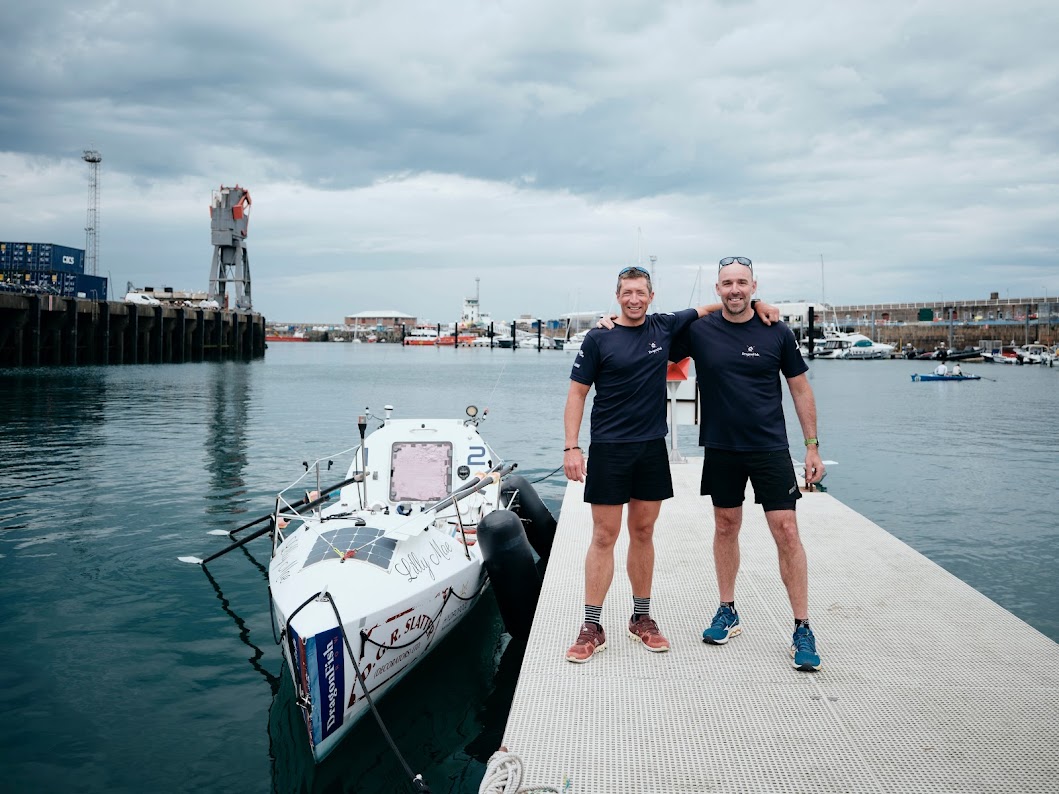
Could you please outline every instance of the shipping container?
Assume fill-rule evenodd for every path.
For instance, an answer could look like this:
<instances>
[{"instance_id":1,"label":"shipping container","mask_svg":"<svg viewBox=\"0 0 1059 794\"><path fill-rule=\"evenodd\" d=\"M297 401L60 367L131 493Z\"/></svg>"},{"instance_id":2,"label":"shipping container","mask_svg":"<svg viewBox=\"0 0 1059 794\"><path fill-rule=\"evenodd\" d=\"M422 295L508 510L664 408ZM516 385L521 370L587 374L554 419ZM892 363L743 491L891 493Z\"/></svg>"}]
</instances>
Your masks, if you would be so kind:
<instances>
[{"instance_id":1,"label":"shipping container","mask_svg":"<svg viewBox=\"0 0 1059 794\"><path fill-rule=\"evenodd\" d=\"M84 275L84 250L50 243L28 243L0 242L0 268L20 270L65 272Z\"/></svg>"},{"instance_id":2,"label":"shipping container","mask_svg":"<svg viewBox=\"0 0 1059 794\"><path fill-rule=\"evenodd\" d=\"M16 289L23 291L56 295L64 297L77 297L81 292L86 299L107 300L107 278L74 273L31 271L2 271L0 275L0 284L4 290Z\"/></svg>"}]
</instances>

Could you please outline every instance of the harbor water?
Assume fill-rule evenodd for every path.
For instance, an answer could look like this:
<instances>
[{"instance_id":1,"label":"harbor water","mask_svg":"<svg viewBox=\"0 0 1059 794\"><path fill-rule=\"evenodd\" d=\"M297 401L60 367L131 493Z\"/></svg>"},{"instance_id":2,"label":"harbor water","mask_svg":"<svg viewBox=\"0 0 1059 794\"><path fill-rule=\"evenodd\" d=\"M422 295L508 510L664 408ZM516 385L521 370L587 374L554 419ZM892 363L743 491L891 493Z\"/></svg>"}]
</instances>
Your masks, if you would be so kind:
<instances>
[{"instance_id":1,"label":"harbor water","mask_svg":"<svg viewBox=\"0 0 1059 794\"><path fill-rule=\"evenodd\" d=\"M358 415L392 404L398 417L461 416L469 403L490 409L481 434L530 481L545 477L562 463L562 414L572 356L555 351L407 348L394 345L276 344L255 362L0 371L0 598L6 659L0 670L0 766L7 791L405 792L413 790L373 719L364 718L324 764L315 765L269 618L266 569L270 547L264 538L211 563L208 571L176 561L179 555L207 556L227 542L206 532L233 528L270 511L275 493L301 475L303 463L356 444ZM911 383L910 373L929 371L925 362L814 361L809 375L816 394L823 456L831 461L828 491L1050 637L1059 642L1059 523L1057 512L1059 369L970 364L963 368L991 379L958 383ZM500 741L523 650L504 633L496 607L489 596L378 708L410 767L423 774L434 792L473 792ZM566 485L560 473L535 485L556 513ZM827 604L810 606L822 654L827 655ZM679 432L679 446L697 467L696 428ZM787 413L793 454L801 454L801 433L788 400ZM571 640L581 611L571 604ZM654 593L658 610L664 612L665 593ZM701 605L704 622L713 613L713 603ZM1003 642L1003 638L975 637L968 642Z\"/></svg>"}]
</instances>

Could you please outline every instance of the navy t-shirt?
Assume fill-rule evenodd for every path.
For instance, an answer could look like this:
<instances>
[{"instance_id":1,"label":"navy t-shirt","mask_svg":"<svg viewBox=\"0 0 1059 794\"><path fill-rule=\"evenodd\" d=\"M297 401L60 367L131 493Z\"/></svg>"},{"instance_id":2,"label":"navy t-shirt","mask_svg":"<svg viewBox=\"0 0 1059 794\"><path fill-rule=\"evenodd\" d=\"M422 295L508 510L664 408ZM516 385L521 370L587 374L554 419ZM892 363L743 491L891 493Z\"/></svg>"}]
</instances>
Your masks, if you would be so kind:
<instances>
[{"instance_id":1,"label":"navy t-shirt","mask_svg":"<svg viewBox=\"0 0 1059 794\"><path fill-rule=\"evenodd\" d=\"M800 375L808 370L791 330L781 322L767 327L756 314L746 323L733 323L725 319L721 312L715 312L694 322L674 340L671 355L676 360L690 355L694 358L702 404L699 443L703 447L734 451L781 451L789 448L782 405L782 387L780 374L788 378Z\"/></svg>"},{"instance_id":2,"label":"navy t-shirt","mask_svg":"<svg viewBox=\"0 0 1059 794\"><path fill-rule=\"evenodd\" d=\"M664 438L667 432L665 383L671 340L675 334L697 318L697 310L692 308L673 313L648 314L642 325L631 327L618 325L611 329L593 329L588 332L575 359L570 378L576 382L595 387L590 426L590 437L593 442L635 442Z\"/></svg>"}]
</instances>

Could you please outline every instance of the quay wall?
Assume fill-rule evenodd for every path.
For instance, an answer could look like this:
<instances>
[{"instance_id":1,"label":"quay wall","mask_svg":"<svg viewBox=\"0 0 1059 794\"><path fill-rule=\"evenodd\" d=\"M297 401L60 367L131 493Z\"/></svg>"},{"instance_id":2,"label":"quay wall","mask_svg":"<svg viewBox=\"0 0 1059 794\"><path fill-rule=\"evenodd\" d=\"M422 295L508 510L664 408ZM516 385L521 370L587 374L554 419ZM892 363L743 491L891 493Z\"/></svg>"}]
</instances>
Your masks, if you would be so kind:
<instances>
[{"instance_id":1,"label":"quay wall","mask_svg":"<svg viewBox=\"0 0 1059 794\"><path fill-rule=\"evenodd\" d=\"M1050 345L1059 341L1059 297L1027 298L999 298L996 292L987 300L941 301L909 303L865 304L832 307L824 318L817 317L817 322L835 322L841 327L864 334L879 342L898 345L910 344L915 347L931 349L943 344L956 348L976 346L983 340L999 340L1005 343L1025 344L1035 342Z\"/></svg>"},{"instance_id":2,"label":"quay wall","mask_svg":"<svg viewBox=\"0 0 1059 794\"><path fill-rule=\"evenodd\" d=\"M877 342L892 344L899 348L907 344L918 349L932 350L941 345L956 349L977 346L984 340L996 340L1009 345L1013 340L1016 345L1038 342L1047 345L1054 345L1059 339L1059 322L1027 325L1019 322L982 324L978 323L954 323L950 325L941 321L929 323L876 323L857 321L847 323L840 321L839 326L843 329L864 334Z\"/></svg>"},{"instance_id":3,"label":"quay wall","mask_svg":"<svg viewBox=\"0 0 1059 794\"><path fill-rule=\"evenodd\" d=\"M37 294L0 294L0 367L21 367L193 362L259 358L265 355L265 317L255 313L176 306L151 306Z\"/></svg>"}]
</instances>

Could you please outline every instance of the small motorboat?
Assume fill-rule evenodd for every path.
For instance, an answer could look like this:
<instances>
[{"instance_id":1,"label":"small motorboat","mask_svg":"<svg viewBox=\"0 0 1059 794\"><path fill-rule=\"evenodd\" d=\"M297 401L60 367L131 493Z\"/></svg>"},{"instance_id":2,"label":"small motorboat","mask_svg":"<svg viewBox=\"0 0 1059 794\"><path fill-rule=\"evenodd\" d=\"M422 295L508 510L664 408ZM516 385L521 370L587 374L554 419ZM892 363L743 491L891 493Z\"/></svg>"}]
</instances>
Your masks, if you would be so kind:
<instances>
[{"instance_id":1,"label":"small motorboat","mask_svg":"<svg viewBox=\"0 0 1059 794\"><path fill-rule=\"evenodd\" d=\"M932 373L928 374L912 374L910 379L914 382L919 381L953 381L976 380L980 380L982 376L965 374L955 375L950 374L946 375L942 375Z\"/></svg>"},{"instance_id":2,"label":"small motorboat","mask_svg":"<svg viewBox=\"0 0 1059 794\"><path fill-rule=\"evenodd\" d=\"M540 563L547 561L557 523L526 479L513 473L517 465L501 459L480 435L478 409L469 405L466 419L391 419L393 408L387 405L381 426L365 437L368 417L359 417L361 445L312 463L304 462L305 474L277 495L274 512L245 527L268 520L269 526L206 558L181 557L181 562L204 564L268 531L274 542L268 572L273 616L315 760L320 762L363 715L439 644L471 609L490 582L509 634L523 639L528 636L541 586ZM343 480L325 489L320 476L344 457L351 460Z\"/></svg>"}]
</instances>

